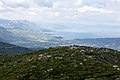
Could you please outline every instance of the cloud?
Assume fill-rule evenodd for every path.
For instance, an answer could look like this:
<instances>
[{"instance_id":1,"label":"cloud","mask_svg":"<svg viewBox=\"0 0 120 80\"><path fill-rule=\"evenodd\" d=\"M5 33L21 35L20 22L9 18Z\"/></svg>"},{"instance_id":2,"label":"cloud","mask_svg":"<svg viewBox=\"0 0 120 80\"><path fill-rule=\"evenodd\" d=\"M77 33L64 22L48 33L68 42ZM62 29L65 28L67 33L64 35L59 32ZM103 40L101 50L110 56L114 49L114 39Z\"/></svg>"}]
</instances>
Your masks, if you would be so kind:
<instances>
[{"instance_id":1,"label":"cloud","mask_svg":"<svg viewBox=\"0 0 120 80\"><path fill-rule=\"evenodd\" d=\"M29 0L1 0L2 4L3 2L3 7L7 8L8 7L12 8L25 7L25 8L30 7L33 1L34 0L27 1Z\"/></svg>"},{"instance_id":2,"label":"cloud","mask_svg":"<svg viewBox=\"0 0 120 80\"><path fill-rule=\"evenodd\" d=\"M49 8L53 6L53 0L36 0L36 4L39 6L45 7L49 7Z\"/></svg>"},{"instance_id":3,"label":"cloud","mask_svg":"<svg viewBox=\"0 0 120 80\"><path fill-rule=\"evenodd\" d=\"M1 3L2 3L4 7L17 8L21 7L25 8L38 7L52 7L53 5L53 0L1 0L0 4Z\"/></svg>"},{"instance_id":4,"label":"cloud","mask_svg":"<svg viewBox=\"0 0 120 80\"><path fill-rule=\"evenodd\" d=\"M78 11L81 12L92 12L105 13L110 13L114 12L103 8L99 8L90 6L83 6L82 8L78 8Z\"/></svg>"},{"instance_id":5,"label":"cloud","mask_svg":"<svg viewBox=\"0 0 120 80\"><path fill-rule=\"evenodd\" d=\"M83 0L76 0L76 4L77 6L81 6L83 2Z\"/></svg>"},{"instance_id":6,"label":"cloud","mask_svg":"<svg viewBox=\"0 0 120 80\"><path fill-rule=\"evenodd\" d=\"M63 28L67 31L84 32L92 32L101 33L99 34L106 32L106 34L109 33L114 33L117 31L119 35L120 17L120 0L0 0L0 18L13 19L24 19L41 22L45 23L50 22L57 24L58 23L67 26L66 30L65 28ZM53 28L55 27L47 26ZM56 27L60 27L62 26L58 26ZM112 25L112 27L109 26ZM84 26L85 25L87 26ZM118 26L115 26L116 25ZM103 31L105 32L102 32Z\"/></svg>"},{"instance_id":7,"label":"cloud","mask_svg":"<svg viewBox=\"0 0 120 80\"><path fill-rule=\"evenodd\" d=\"M119 18L120 18L119 13L120 15L120 0L0 0L0 17L2 18L19 19L27 19L49 21L57 22L55 21L62 22L94 22L99 23L99 22L103 23L103 21L106 22L113 22L113 20L117 22L120 21ZM103 19L105 20L102 20Z\"/></svg>"}]
</instances>

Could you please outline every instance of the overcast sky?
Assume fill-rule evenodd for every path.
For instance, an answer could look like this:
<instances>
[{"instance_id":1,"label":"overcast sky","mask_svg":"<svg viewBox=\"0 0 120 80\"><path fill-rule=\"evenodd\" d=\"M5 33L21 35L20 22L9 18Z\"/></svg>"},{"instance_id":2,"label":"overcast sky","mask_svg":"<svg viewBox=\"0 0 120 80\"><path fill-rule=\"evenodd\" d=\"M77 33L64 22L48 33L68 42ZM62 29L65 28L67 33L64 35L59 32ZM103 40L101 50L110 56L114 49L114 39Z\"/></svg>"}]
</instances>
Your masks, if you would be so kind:
<instances>
[{"instance_id":1,"label":"overcast sky","mask_svg":"<svg viewBox=\"0 0 120 80\"><path fill-rule=\"evenodd\" d=\"M77 23L83 24L92 25L102 24L107 25L106 30L109 29L109 30L115 32L117 29L117 35L120 31L120 29L119 31L120 26L114 27L114 26L112 27L110 26L110 30L108 25L116 25L120 25L120 0L0 0L0 18L11 19L24 19L36 21L45 22L62 23L72 23L73 25ZM93 30L97 30L101 27L97 28L93 27L95 29ZM101 31L102 29L106 26L102 26ZM80 28L78 25L76 28ZM92 29L91 27L90 29Z\"/></svg>"},{"instance_id":2,"label":"overcast sky","mask_svg":"<svg viewBox=\"0 0 120 80\"><path fill-rule=\"evenodd\" d=\"M28 19L44 21L61 22L72 22L70 21L77 22L81 22L86 23L84 22L97 23L120 23L120 0L0 0L0 16L1 18L14 19Z\"/></svg>"}]
</instances>

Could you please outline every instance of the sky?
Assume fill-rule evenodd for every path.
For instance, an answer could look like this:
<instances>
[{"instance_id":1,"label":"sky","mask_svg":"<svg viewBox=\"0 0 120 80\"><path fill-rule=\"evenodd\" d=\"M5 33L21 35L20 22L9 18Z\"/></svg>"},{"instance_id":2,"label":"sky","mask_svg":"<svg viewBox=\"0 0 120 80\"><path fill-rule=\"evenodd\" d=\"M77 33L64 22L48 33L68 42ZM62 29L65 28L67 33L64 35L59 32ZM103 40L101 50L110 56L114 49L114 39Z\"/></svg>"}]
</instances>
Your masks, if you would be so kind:
<instances>
[{"instance_id":1,"label":"sky","mask_svg":"<svg viewBox=\"0 0 120 80\"><path fill-rule=\"evenodd\" d=\"M75 22L79 22L83 23L88 22L95 23L93 22L100 23L110 23L108 22L119 23L120 21L120 0L0 0L0 16L1 18L14 19L27 19L44 21L63 22L68 22L72 21Z\"/></svg>"},{"instance_id":2,"label":"sky","mask_svg":"<svg viewBox=\"0 0 120 80\"><path fill-rule=\"evenodd\" d=\"M86 27L82 28L83 30L84 28L83 33L85 30L90 31L102 31L102 29L104 29L103 31L105 31L116 32L117 36L120 31L120 0L0 0L0 18L9 19L23 19L35 21L37 22L56 23L68 24L72 25L72 26L69 27L70 30L74 28L73 27L76 29L72 31L82 31L79 25L82 24L89 25ZM91 28L92 27L88 27L90 25L95 25ZM97 25L105 25L103 26L98 26L97 28ZM94 30L91 30L92 28ZM75 25L77 26L73 26ZM109 26L110 24L110 28ZM88 30L89 28L90 30Z\"/></svg>"}]
</instances>

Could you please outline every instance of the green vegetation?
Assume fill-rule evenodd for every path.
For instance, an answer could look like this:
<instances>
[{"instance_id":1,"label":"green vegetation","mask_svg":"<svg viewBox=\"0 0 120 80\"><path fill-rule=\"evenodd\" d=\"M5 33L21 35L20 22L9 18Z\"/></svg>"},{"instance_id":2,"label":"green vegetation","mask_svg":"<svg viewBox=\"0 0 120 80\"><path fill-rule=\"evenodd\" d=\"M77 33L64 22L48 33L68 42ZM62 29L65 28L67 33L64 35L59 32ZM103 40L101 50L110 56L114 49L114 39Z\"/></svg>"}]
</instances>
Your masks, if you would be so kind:
<instances>
[{"instance_id":1,"label":"green vegetation","mask_svg":"<svg viewBox=\"0 0 120 80\"><path fill-rule=\"evenodd\" d=\"M32 50L27 48L14 45L3 42L0 41L0 54L18 54L31 52Z\"/></svg>"},{"instance_id":2,"label":"green vegetation","mask_svg":"<svg viewBox=\"0 0 120 80\"><path fill-rule=\"evenodd\" d=\"M119 52L115 50L103 48L96 48L81 46L68 46L64 47L60 47L50 48L45 50L35 51L29 54L15 55L1 55L0 58L0 80L119 80L120 78L120 52Z\"/></svg>"}]
</instances>

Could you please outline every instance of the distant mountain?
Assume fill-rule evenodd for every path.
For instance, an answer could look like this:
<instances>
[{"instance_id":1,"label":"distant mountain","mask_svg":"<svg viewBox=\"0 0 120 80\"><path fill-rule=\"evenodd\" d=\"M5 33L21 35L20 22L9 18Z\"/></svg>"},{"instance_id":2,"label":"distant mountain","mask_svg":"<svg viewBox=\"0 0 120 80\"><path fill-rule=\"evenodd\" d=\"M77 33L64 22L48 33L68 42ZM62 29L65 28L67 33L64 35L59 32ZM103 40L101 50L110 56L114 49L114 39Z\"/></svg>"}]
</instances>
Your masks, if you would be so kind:
<instances>
[{"instance_id":1,"label":"distant mountain","mask_svg":"<svg viewBox=\"0 0 120 80\"><path fill-rule=\"evenodd\" d=\"M56 36L51 36L47 34L42 33L45 32L51 31L52 30L45 29L29 21L25 20L12 20L0 19L0 35L1 41L5 41L5 42L21 46L31 48L37 48L41 46L39 45L43 45L49 42L54 41L58 39Z\"/></svg>"},{"instance_id":2,"label":"distant mountain","mask_svg":"<svg viewBox=\"0 0 120 80\"><path fill-rule=\"evenodd\" d=\"M36 51L29 54L19 55L1 55L0 58L0 80L119 80L120 78L120 52L119 52L115 50L104 48L97 48L82 46L68 46L64 47L58 47L46 49L47 50Z\"/></svg>"},{"instance_id":3,"label":"distant mountain","mask_svg":"<svg viewBox=\"0 0 120 80\"><path fill-rule=\"evenodd\" d=\"M35 33L46 32L55 32L53 30L45 28L47 26L43 26L39 24L36 24L30 21L26 20L13 20L1 19L0 17L0 27L2 27L8 29L15 29L22 30L31 31Z\"/></svg>"},{"instance_id":4,"label":"distant mountain","mask_svg":"<svg viewBox=\"0 0 120 80\"><path fill-rule=\"evenodd\" d=\"M3 42L0 41L0 54L18 54L31 52L32 50L27 48L14 45Z\"/></svg>"},{"instance_id":5,"label":"distant mountain","mask_svg":"<svg viewBox=\"0 0 120 80\"><path fill-rule=\"evenodd\" d=\"M99 36L89 33L85 33L73 32L62 31L63 27L67 28L65 29L69 28L63 25L59 25L55 24L51 25L52 24L47 24L45 25L44 23L40 24L39 25L26 20L12 20L0 19L0 41L1 41L12 44L24 47L36 49L47 48L51 47L60 46L75 45L73 44L80 45L85 45L97 47L103 47L115 49L120 50L120 44L119 46L120 40L120 38L96 38L96 36L99 37ZM58 27L57 26L62 28L61 31L56 31L54 30ZM86 37L88 38L89 36L89 39L85 39ZM56 28L54 29L52 31L52 28ZM50 28L47 28L48 27Z\"/></svg>"},{"instance_id":6,"label":"distant mountain","mask_svg":"<svg viewBox=\"0 0 120 80\"><path fill-rule=\"evenodd\" d=\"M65 46L74 45L87 46L97 47L101 48L101 47L105 48L109 48L117 50L120 50L120 38L89 38L85 39L79 39L65 40L59 40L58 43L57 41L55 45L51 45L54 46Z\"/></svg>"},{"instance_id":7,"label":"distant mountain","mask_svg":"<svg viewBox=\"0 0 120 80\"><path fill-rule=\"evenodd\" d=\"M109 48L113 49L120 50L120 38L92 38L90 39L76 39L72 41L74 44L89 45L87 46L100 47Z\"/></svg>"}]
</instances>

